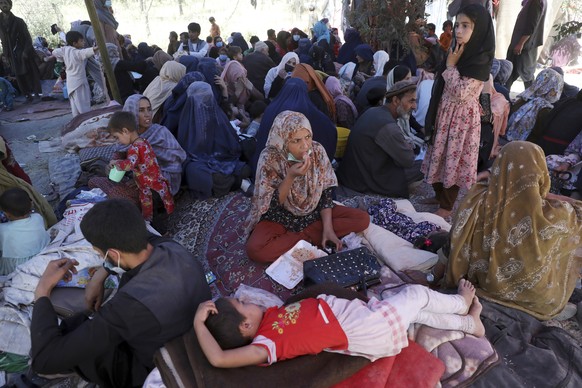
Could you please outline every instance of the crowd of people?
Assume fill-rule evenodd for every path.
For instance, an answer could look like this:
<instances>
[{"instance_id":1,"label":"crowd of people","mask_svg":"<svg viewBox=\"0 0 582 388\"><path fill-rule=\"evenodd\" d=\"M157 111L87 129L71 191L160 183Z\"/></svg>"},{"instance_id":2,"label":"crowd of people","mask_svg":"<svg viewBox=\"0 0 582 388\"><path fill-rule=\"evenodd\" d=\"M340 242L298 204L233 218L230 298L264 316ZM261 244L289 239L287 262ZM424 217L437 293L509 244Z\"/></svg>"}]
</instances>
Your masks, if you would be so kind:
<instances>
[{"instance_id":1,"label":"crowd of people","mask_svg":"<svg viewBox=\"0 0 582 388\"><path fill-rule=\"evenodd\" d=\"M89 186L102 189L112 199L94 207L80 225L87 239L111 266L125 271L122 291L96 318L58 332L48 297L58 278L74 273L75 260L63 259L50 265L37 288L32 327L33 369L43 373L61 372L74 368L89 380L111 387L141 384L152 365L151 355L162 343L186 330L192 319L204 353L220 367L276 362L279 350L254 338L264 315L233 300L203 304L194 319L195 309L164 303L145 294L148 287L172 271L180 271L182 248L169 241L149 239L139 224L142 217L164 234L177 192L187 189L194 199L202 200L240 190L253 197L245 229L248 259L261 263L271 263L302 239L322 248L342 249L342 236L367 229L371 219L365 211L336 205L335 189L341 186L344 192L408 198L423 180L433 187L437 215L452 221L449 253L433 268L431 280L458 287L461 298L442 299L446 309L430 311L432 325L484 335L479 319L480 306L476 294L547 320L563 310L580 274L582 256L577 252L582 234L582 176L582 91L564 82L561 68L546 68L534 78L536 48L543 43L544 0L524 1L506 59L495 59L495 33L490 10L479 1L463 1L453 23L447 20L439 37L435 26L419 20L410 22L407 52L376 50L353 28L346 29L343 43L326 18L315 22L309 34L297 28L284 31L267 30L265 41L253 35L248 42L239 31L226 36L211 16L209 35L204 40L200 24L191 22L184 33L170 32L167 51L143 42L135 46L128 37L116 33L117 23L105 1L94 0L104 6L98 9L124 110L112 115L107 129L120 145L108 168L129 172L119 183L102 176L90 179ZM46 54L41 64L63 61L73 115L91 112L91 103L110 91L112 81L102 76L90 22L79 22L63 35L67 45ZM0 195L0 206L11 222L23 224L35 242L26 252L12 253L11 269L46 244L39 217L31 218L31 199L22 188ZM188 281L171 285L193 306L210 297L199 266L190 265ZM249 344L236 357L220 352L221 331L240 329L242 337L230 348ZM343 301L327 296L310 302L337 316ZM420 295L434 305L439 298L420 288L411 295L402 295L393 302L399 307ZM225 330L211 320L228 310L240 321ZM18 85L22 94L34 98L33 77L19 77ZM371 303L351 307L365 310L372 321L385 307ZM100 337L108 339L80 355L76 344ZM332 346L353 351L344 344L346 326L338 327ZM527 88L512 101L509 93L518 76ZM13 18L10 0L0 0L1 18ZM416 308L413 312L404 309L410 322L422 321ZM407 345L403 342L377 354L387 354ZM136 306L138 313L129 316L126 306ZM109 363L125 356L123 365ZM4 230L0 228L0 243L5 244ZM469 191L459 202L459 191ZM128 329L139 326L139 336ZM68 357L54 357L61 350ZM470 309L470 318L460 318Z\"/></svg>"}]
</instances>

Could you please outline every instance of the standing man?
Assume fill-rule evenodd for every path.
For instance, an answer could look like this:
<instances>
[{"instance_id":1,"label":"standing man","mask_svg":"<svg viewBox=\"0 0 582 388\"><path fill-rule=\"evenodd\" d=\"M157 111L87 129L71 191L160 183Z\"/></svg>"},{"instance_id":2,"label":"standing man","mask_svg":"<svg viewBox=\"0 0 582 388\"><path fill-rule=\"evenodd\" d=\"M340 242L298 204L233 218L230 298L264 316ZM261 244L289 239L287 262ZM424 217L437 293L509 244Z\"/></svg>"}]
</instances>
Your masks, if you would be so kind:
<instances>
[{"instance_id":1,"label":"standing man","mask_svg":"<svg viewBox=\"0 0 582 388\"><path fill-rule=\"evenodd\" d=\"M189 55L200 58L204 57L208 54L209 47L206 41L199 39L201 28L199 24L193 22L188 25L188 41L180 44L177 51L178 53L185 52Z\"/></svg>"},{"instance_id":2,"label":"standing man","mask_svg":"<svg viewBox=\"0 0 582 388\"><path fill-rule=\"evenodd\" d=\"M414 144L405 138L402 130L397 123L397 118L409 119L411 113L416 107L416 82L409 80L396 82L386 94L386 103L382 106L370 108L358 119L349 136L347 148L337 173L340 184L358 192L367 193L373 193L393 197L409 198L409 185L423 179L423 175L420 171L420 161L415 162Z\"/></svg>"},{"instance_id":3,"label":"standing man","mask_svg":"<svg viewBox=\"0 0 582 388\"><path fill-rule=\"evenodd\" d=\"M522 0L522 9L518 15L507 54L507 59L513 63L513 71L506 84L507 89L510 90L513 83L518 77L521 77L526 89L533 83L537 56L537 48L543 44L544 27L544 23L547 6L546 0Z\"/></svg>"},{"instance_id":4,"label":"standing man","mask_svg":"<svg viewBox=\"0 0 582 388\"><path fill-rule=\"evenodd\" d=\"M94 313L90 319L82 313L59 322L49 296L59 279L70 280L77 264L75 259L66 258L50 261L35 290L35 303L31 322L32 368L36 373L51 374L76 372L84 379L104 387L141 387L150 371L154 368L153 353L170 340L186 332L192 325L194 314L199 303L211 297L202 266L186 249L172 239L149 235L140 211L133 203L125 200L111 199L97 204L87 212L80 225L83 235L104 258L104 267L97 271L87 286L85 299ZM103 283L110 273L120 276L118 290L112 298L103 305Z\"/></svg>"},{"instance_id":5,"label":"standing man","mask_svg":"<svg viewBox=\"0 0 582 388\"><path fill-rule=\"evenodd\" d=\"M11 12L12 6L12 0L0 0L0 39L2 42L3 53L8 57L12 71L16 77L20 93L26 97L27 101L31 102L36 93L36 98L40 100L42 93L39 70L35 62L36 53L33 47L32 40L25 22L21 18L17 17Z\"/></svg>"}]
</instances>

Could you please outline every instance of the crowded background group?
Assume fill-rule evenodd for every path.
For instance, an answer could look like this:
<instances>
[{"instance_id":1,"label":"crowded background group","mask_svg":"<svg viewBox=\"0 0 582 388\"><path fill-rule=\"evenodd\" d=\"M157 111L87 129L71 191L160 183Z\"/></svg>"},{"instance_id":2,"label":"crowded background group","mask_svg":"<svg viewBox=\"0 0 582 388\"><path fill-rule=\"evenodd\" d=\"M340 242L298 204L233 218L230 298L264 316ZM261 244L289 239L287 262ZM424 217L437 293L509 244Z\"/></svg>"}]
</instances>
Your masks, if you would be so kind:
<instances>
[{"instance_id":1,"label":"crowded background group","mask_svg":"<svg viewBox=\"0 0 582 388\"><path fill-rule=\"evenodd\" d=\"M534 77L533 54L541 44L545 0L531 0L523 3L507 58L494 58L495 34L490 12L477 1L467 1L437 36L436 27L419 19L408 22L407 50L393 46L386 51L365 43L357 29L347 28L343 42L325 17L314 24L308 33L298 29L266 31L266 40L253 35L248 42L239 31L224 35L214 18L209 18L210 32L205 39L199 23L188 23L186 33L170 32L168 50L142 42L134 46L129 36L120 35L105 24L107 48L125 114L114 116L107 130L121 143L108 167L132 171L135 178L115 182L104 176L90 178L88 187L101 189L111 198L127 198L141 206L142 216L164 233L168 215L174 208L173 197L186 190L194 199L203 200L240 190L253 198L246 226L248 258L261 263L271 263L302 239L321 247L332 245L341 250L344 235L365 230L371 222L367 211L337 205L334 200L339 189L347 196L362 193L407 199L423 181L433 186L436 214L452 222L449 257L442 260L435 281L445 274L445 285L455 285L463 276L475 283L479 294L546 320L562 311L581 273L579 248L582 230L581 171L582 161L582 94L576 86L565 84L561 67L545 68ZM90 114L92 101L102 101L112 87L100 70L99 55L94 56L94 35L90 22L77 22L64 36L67 46L48 53L33 71L41 73L40 65L62 63L74 115ZM511 86L521 76L526 90L511 100ZM40 95L32 88L28 89L18 81L19 90L31 100ZM459 192L468 192L458 204ZM2 8L4 19L12 14Z\"/></svg>"}]
</instances>

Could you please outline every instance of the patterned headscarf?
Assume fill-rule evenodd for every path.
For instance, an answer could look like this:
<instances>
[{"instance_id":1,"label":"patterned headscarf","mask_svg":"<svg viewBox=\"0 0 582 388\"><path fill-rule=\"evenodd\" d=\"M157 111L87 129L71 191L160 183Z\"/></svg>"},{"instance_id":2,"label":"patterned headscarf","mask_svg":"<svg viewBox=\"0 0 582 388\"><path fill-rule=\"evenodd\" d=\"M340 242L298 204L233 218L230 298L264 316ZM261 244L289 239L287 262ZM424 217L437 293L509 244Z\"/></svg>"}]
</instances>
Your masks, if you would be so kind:
<instances>
[{"instance_id":1,"label":"patterned headscarf","mask_svg":"<svg viewBox=\"0 0 582 388\"><path fill-rule=\"evenodd\" d=\"M287 143L298 130L305 129L312 133L310 122L302 113L290 111L282 111L276 118L271 128L265 149L261 152L256 173L255 188L251 209L247 222L246 229L249 234L261 217L269 208L273 195L287 174L292 162L287 161L288 153ZM311 169L303 176L295 177L286 200L282 205L287 210L297 216L305 216L315 211L324 190L331 187L337 186L337 179L325 150L321 145L313 140L311 157L312 162Z\"/></svg>"},{"instance_id":2,"label":"patterned headscarf","mask_svg":"<svg viewBox=\"0 0 582 388\"><path fill-rule=\"evenodd\" d=\"M354 83L353 79L357 72L357 67L356 63L352 62L348 62L342 66L338 72L338 75L342 89L342 93L347 96L350 96L353 88L354 87Z\"/></svg>"},{"instance_id":3,"label":"patterned headscarf","mask_svg":"<svg viewBox=\"0 0 582 388\"><path fill-rule=\"evenodd\" d=\"M113 69L115 69L115 68L117 64L120 60L120 56L118 47L115 44L111 43L106 43L106 48L109 59Z\"/></svg>"},{"instance_id":4,"label":"patterned headscarf","mask_svg":"<svg viewBox=\"0 0 582 388\"><path fill-rule=\"evenodd\" d=\"M534 126L536 121L538 112L544 108L553 108L553 104L560 98L564 84L563 77L553 69L548 68L539 73L532 85L517 97L526 103L521 107L509 118L507 136L508 140L526 140Z\"/></svg>"},{"instance_id":5,"label":"patterned headscarf","mask_svg":"<svg viewBox=\"0 0 582 388\"><path fill-rule=\"evenodd\" d=\"M335 102L337 103L338 100L344 101L351 109L355 117L357 117L358 113L357 109L352 101L345 95L343 93L341 85L339 79L333 76L329 76L326 81L325 85L330 94L334 99Z\"/></svg>"},{"instance_id":6,"label":"patterned headscarf","mask_svg":"<svg viewBox=\"0 0 582 388\"><path fill-rule=\"evenodd\" d=\"M476 286L478 295L497 303L524 311L540 319L549 319L561 311L572 294L582 263L582 257L576 252L582 242L582 202L576 200L571 204L565 201L546 199L550 188L550 180L543 150L531 142L515 141L505 145L493 164L489 181L481 181L473 186L460 205L451 230L451 251L448 264L447 286L455 284L464 276Z\"/></svg>"}]
</instances>

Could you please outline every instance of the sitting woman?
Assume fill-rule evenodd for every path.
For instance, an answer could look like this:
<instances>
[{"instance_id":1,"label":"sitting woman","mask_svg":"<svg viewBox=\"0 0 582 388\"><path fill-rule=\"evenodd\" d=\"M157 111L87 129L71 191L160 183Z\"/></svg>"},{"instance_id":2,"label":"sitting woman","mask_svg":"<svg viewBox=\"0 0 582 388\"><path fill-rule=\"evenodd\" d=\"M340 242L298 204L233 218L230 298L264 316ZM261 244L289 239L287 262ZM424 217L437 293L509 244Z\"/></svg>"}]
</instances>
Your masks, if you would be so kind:
<instances>
[{"instance_id":1,"label":"sitting woman","mask_svg":"<svg viewBox=\"0 0 582 388\"><path fill-rule=\"evenodd\" d=\"M285 81L291 74L296 66L300 61L298 55L294 52L290 52L285 54L278 65L270 69L266 74L264 88L265 96L270 99L274 99L282 88Z\"/></svg>"},{"instance_id":2,"label":"sitting woman","mask_svg":"<svg viewBox=\"0 0 582 388\"><path fill-rule=\"evenodd\" d=\"M266 147L261 153L256 176L255 189L251 209L247 223L247 233L252 232L247 243L247 253L250 259L259 262L272 262L295 245L300 239L322 247L332 243L339 250L342 244L340 238L352 232L360 232L367 228L370 222L368 214L362 210L334 205L332 198L332 189L337 186L337 179L324 149L320 144L312 140L312 132L310 123L304 115L298 112L284 111L277 116L270 131Z\"/></svg>"},{"instance_id":3,"label":"sitting woman","mask_svg":"<svg viewBox=\"0 0 582 388\"><path fill-rule=\"evenodd\" d=\"M333 98L326 88L322 80L310 65L302 64L296 65L291 77L301 79L306 83L310 100L321 112L325 114L334 122L336 121L335 103Z\"/></svg>"},{"instance_id":4,"label":"sitting woman","mask_svg":"<svg viewBox=\"0 0 582 388\"><path fill-rule=\"evenodd\" d=\"M225 66L222 72L221 77L227 88L229 102L239 109L243 109L253 94L256 99L262 99L262 95L258 95L255 90L253 85L247 77L247 69L241 64L242 56L242 52L240 47L236 46L231 46L228 50L232 59Z\"/></svg>"},{"instance_id":5,"label":"sitting woman","mask_svg":"<svg viewBox=\"0 0 582 388\"><path fill-rule=\"evenodd\" d=\"M448 262L446 285L452 286L464 278L475 284L479 296L503 305L529 313L539 319L547 320L561 312L573 292L582 267L582 259L579 250L582 233L582 202L549 193L550 180L543 152L539 146L529 142L515 141L502 148L492 167L489 179L475 184L461 203L451 229L451 251Z\"/></svg>"},{"instance_id":6,"label":"sitting woman","mask_svg":"<svg viewBox=\"0 0 582 388\"><path fill-rule=\"evenodd\" d=\"M560 74L549 68L540 72L531 86L522 93L518 95L516 101L511 108L506 136L508 140L527 140L535 142L537 135L532 131L535 125L536 121L541 121L547 116L553 107L553 104L559 100L561 95L564 83L563 78Z\"/></svg>"},{"instance_id":7,"label":"sitting woman","mask_svg":"<svg viewBox=\"0 0 582 388\"><path fill-rule=\"evenodd\" d=\"M231 125L227 116L217 103L210 85L205 82L195 81L188 87L186 100L181 115L176 137L179 143L187 153L188 159L184 164L184 177L192 196L196 199L203 199L225 195L232 190L240 187L242 179L250 177L250 171L241 160L241 149L236 131Z\"/></svg>"},{"instance_id":8,"label":"sitting woman","mask_svg":"<svg viewBox=\"0 0 582 388\"><path fill-rule=\"evenodd\" d=\"M165 101L170 95L173 89L186 73L186 67L183 65L175 61L167 61L162 67L158 75L148 86L142 94L149 99L151 103L153 119L151 120L155 123L159 123L163 116L163 105Z\"/></svg>"},{"instance_id":9,"label":"sitting woman","mask_svg":"<svg viewBox=\"0 0 582 388\"><path fill-rule=\"evenodd\" d=\"M334 99L336 111L336 122L338 126L350 129L354 124L358 116L358 112L354 104L347 96L343 94L340 82L337 77L331 76L327 78L325 84L326 88Z\"/></svg>"},{"instance_id":10,"label":"sitting woman","mask_svg":"<svg viewBox=\"0 0 582 388\"><path fill-rule=\"evenodd\" d=\"M140 137L149 142L153 149L155 154L163 176L168 180L170 186L171 194L174 195L178 192L181 186L182 174L182 165L186 159L186 153L182 148L175 138L166 127L152 122L152 107L148 98L142 95L137 94L129 97L124 104L123 110L131 112L136 118L138 125L138 133Z\"/></svg>"},{"instance_id":11,"label":"sitting woman","mask_svg":"<svg viewBox=\"0 0 582 388\"><path fill-rule=\"evenodd\" d=\"M284 111L289 111L300 112L306 116L310 123L313 130L313 139L324 147L330 160L333 160L337 144L337 130L335 124L313 104L308 95L306 83L300 79L296 78L290 78L285 84L278 96L267 107L256 135L257 142L256 146L256 150L251 161L251 168L254 174L256 170L258 161L261 151L265 148L270 131L277 116Z\"/></svg>"},{"instance_id":12,"label":"sitting woman","mask_svg":"<svg viewBox=\"0 0 582 388\"><path fill-rule=\"evenodd\" d=\"M373 59L374 52L370 45L366 44L361 44L355 48L356 57L358 62L358 71L364 74L364 77L367 78L374 75L374 68L373 63L374 57Z\"/></svg>"},{"instance_id":13,"label":"sitting woman","mask_svg":"<svg viewBox=\"0 0 582 388\"><path fill-rule=\"evenodd\" d=\"M569 191L578 191L580 186L580 179L582 179L580 172L582 169L582 130L574 140L566 149L563 155L548 155L546 158L547 164L549 169L559 172L568 172L572 175L564 184L563 189ZM571 196L581 199L582 192L578 192L578 193Z\"/></svg>"},{"instance_id":14,"label":"sitting woman","mask_svg":"<svg viewBox=\"0 0 582 388\"><path fill-rule=\"evenodd\" d=\"M134 94L127 99L122 110L131 112L136 118L139 136L150 144L154 152L163 176L169 183L171 194L175 195L181 187L182 173L182 165L186 159L186 153L169 130L164 126L152 123L152 113L151 104L147 98L142 95ZM94 177L89 180L89 187L94 188L101 188L109 197L129 199L139 204L139 192L133 180L125 179L119 183L114 182L105 177ZM125 159L129 146L121 145L112 160Z\"/></svg>"}]
</instances>

